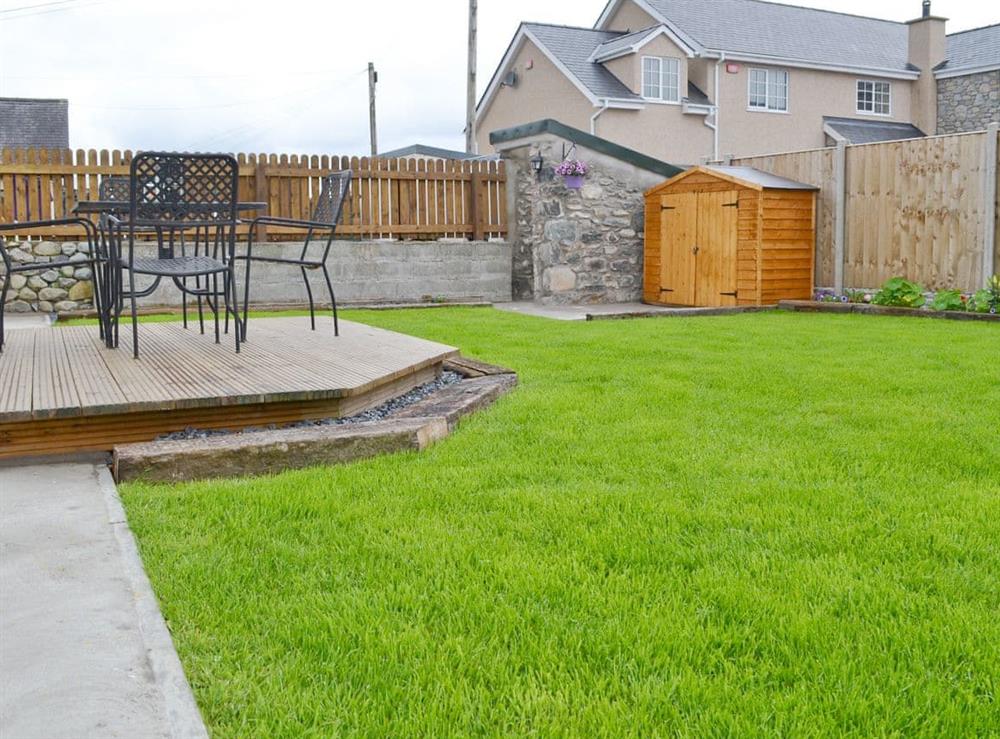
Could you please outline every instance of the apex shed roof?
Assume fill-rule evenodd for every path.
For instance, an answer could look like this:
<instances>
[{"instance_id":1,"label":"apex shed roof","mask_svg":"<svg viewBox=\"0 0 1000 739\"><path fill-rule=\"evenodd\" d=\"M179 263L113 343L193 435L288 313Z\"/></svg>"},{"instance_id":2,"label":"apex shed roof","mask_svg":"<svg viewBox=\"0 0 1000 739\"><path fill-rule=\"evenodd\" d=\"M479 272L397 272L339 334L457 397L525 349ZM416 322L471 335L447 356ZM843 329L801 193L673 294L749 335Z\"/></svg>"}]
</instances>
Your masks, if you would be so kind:
<instances>
[{"instance_id":1,"label":"apex shed roof","mask_svg":"<svg viewBox=\"0 0 1000 739\"><path fill-rule=\"evenodd\" d=\"M772 189L817 191L821 188L768 173L751 167L737 166L706 165L693 167L678 175L648 190L645 194L649 195L668 188L695 173L702 173L756 190Z\"/></svg>"}]
</instances>

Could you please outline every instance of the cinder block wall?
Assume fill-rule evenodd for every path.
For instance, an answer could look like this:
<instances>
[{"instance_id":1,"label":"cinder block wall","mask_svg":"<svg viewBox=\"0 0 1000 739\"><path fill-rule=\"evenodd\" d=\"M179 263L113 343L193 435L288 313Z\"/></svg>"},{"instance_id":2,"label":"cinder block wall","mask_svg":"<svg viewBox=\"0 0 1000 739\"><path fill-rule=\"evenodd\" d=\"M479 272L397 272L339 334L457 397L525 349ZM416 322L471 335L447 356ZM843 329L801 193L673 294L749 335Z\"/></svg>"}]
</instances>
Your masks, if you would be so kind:
<instances>
[{"instance_id":1,"label":"cinder block wall","mask_svg":"<svg viewBox=\"0 0 1000 739\"><path fill-rule=\"evenodd\" d=\"M506 242L444 241L338 241L332 246L328 265L339 304L360 304L478 301L503 302L511 300L511 248ZM253 266L250 297L252 304L277 304L300 305L307 301L299 267L256 262ZM141 301L146 306L178 306L181 301L179 291L169 282ZM286 242L255 245L253 253L265 256L300 255L302 243ZM8 297L8 309L21 312L39 309L37 291L21 294L13 289ZM308 272L316 302L327 303L328 298L322 271ZM85 307L90 291L77 302L48 301L40 309L67 312ZM55 245L68 270L71 265L65 253L70 245ZM144 246L139 249L153 255L156 247ZM37 242L31 250L19 248L19 252L38 251ZM60 294L65 301L72 286ZM139 285L148 284L147 278L141 278ZM242 296L242 272L239 276ZM76 278L88 276L77 273Z\"/></svg>"}]
</instances>

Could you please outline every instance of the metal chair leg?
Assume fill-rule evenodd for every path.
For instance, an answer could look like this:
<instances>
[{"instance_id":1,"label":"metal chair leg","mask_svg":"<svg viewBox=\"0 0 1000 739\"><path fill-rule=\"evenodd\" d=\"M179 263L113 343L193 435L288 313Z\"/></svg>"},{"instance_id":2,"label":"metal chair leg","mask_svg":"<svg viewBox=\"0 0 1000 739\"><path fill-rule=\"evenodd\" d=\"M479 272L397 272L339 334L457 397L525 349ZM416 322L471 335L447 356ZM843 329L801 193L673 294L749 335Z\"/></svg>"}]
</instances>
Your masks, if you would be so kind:
<instances>
[{"instance_id":1,"label":"metal chair leg","mask_svg":"<svg viewBox=\"0 0 1000 739\"><path fill-rule=\"evenodd\" d=\"M245 327L241 325L238 302L238 290L236 281L235 266L230 259L229 267L226 274L227 292L227 322L230 309L232 310L233 317L236 353L240 353L241 343L241 334L245 331ZM230 304L230 296L231 298L231 307Z\"/></svg>"},{"instance_id":2,"label":"metal chair leg","mask_svg":"<svg viewBox=\"0 0 1000 739\"><path fill-rule=\"evenodd\" d=\"M305 267L300 267L303 279L306 287L310 311L311 327L313 331L316 327L315 320L315 311L313 297L307 273Z\"/></svg>"},{"instance_id":3,"label":"metal chair leg","mask_svg":"<svg viewBox=\"0 0 1000 739\"><path fill-rule=\"evenodd\" d=\"M213 288L212 290L215 301L214 310L215 343L220 343L219 305L218 277L216 273L212 275L212 280Z\"/></svg>"},{"instance_id":4,"label":"metal chair leg","mask_svg":"<svg viewBox=\"0 0 1000 739\"><path fill-rule=\"evenodd\" d=\"M135 290L135 280L133 271L129 269L129 275L131 312L133 333L133 351L134 359L139 359L137 318L137 308Z\"/></svg>"},{"instance_id":5,"label":"metal chair leg","mask_svg":"<svg viewBox=\"0 0 1000 739\"><path fill-rule=\"evenodd\" d=\"M5 272L2 289L0 289L0 352L2 352L4 344L5 338L4 317L5 313L6 299L10 281L11 274Z\"/></svg>"},{"instance_id":6,"label":"metal chair leg","mask_svg":"<svg viewBox=\"0 0 1000 739\"><path fill-rule=\"evenodd\" d=\"M335 336L339 336L339 327L336 301L331 279L326 265L324 262L322 269L329 293L331 301L334 322Z\"/></svg>"}]
</instances>

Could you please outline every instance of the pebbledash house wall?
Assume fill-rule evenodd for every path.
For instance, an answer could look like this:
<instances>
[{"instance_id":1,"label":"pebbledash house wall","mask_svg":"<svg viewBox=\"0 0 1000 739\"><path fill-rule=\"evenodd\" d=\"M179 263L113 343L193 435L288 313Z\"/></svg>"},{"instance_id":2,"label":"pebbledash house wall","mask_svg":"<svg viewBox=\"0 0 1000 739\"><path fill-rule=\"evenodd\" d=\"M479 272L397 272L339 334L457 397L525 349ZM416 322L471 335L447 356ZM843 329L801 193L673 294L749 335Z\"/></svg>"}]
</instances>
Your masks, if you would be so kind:
<instances>
[{"instance_id":1,"label":"pebbledash house wall","mask_svg":"<svg viewBox=\"0 0 1000 739\"><path fill-rule=\"evenodd\" d=\"M508 242L451 240L430 241L348 240L334 242L327 262L339 304L458 302L505 302L511 300L511 248ZM76 263L85 258L76 243L42 241L7 244L14 263L33 262L52 266L38 274L13 275L6 308L12 312L36 311L68 313L89 308L93 291L89 269ZM307 297L298 267L256 262L252 268L251 305L305 305ZM144 306L180 306L182 294L171 284L164 284L151 295L139 301ZM302 244L286 242L254 245L256 256L299 255ZM316 301L321 305L329 302L321 272L308 272ZM154 255L155 246L141 246L137 251ZM145 278L139 278L139 285L149 284Z\"/></svg>"},{"instance_id":2,"label":"pebbledash house wall","mask_svg":"<svg viewBox=\"0 0 1000 739\"><path fill-rule=\"evenodd\" d=\"M940 79L937 80L938 116L938 134L951 134L983 130L991 123L1000 121L1000 69L987 72Z\"/></svg>"},{"instance_id":3,"label":"pebbledash house wall","mask_svg":"<svg viewBox=\"0 0 1000 739\"><path fill-rule=\"evenodd\" d=\"M570 190L553 170L574 145L551 133L502 144L502 154L507 166L509 207L508 236L513 252L512 286L514 300L531 300L543 304L587 304L633 302L641 300L643 265L644 191L664 180L664 176L577 145L571 157L585 161L591 168L580 190ZM541 176L535 173L531 160L540 154L544 161Z\"/></svg>"}]
</instances>

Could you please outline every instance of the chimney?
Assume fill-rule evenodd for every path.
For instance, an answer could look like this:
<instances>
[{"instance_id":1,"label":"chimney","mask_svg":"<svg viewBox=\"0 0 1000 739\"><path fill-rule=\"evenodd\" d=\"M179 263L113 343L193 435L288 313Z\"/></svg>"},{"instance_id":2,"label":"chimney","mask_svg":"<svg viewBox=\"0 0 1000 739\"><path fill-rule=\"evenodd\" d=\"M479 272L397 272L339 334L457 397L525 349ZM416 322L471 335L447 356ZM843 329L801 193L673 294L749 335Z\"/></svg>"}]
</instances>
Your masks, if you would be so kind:
<instances>
[{"instance_id":1,"label":"chimney","mask_svg":"<svg viewBox=\"0 0 1000 739\"><path fill-rule=\"evenodd\" d=\"M937 133L937 84L934 75L934 69L946 60L947 49L946 28L947 18L931 15L931 0L923 0L921 17L908 22L908 51L907 62L920 71L920 77L913 85L911 99L911 121L926 134L931 135Z\"/></svg>"}]
</instances>

